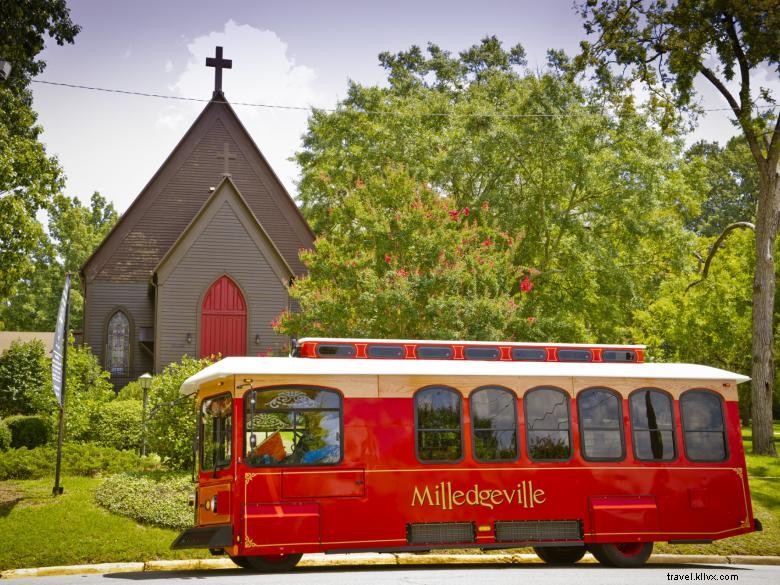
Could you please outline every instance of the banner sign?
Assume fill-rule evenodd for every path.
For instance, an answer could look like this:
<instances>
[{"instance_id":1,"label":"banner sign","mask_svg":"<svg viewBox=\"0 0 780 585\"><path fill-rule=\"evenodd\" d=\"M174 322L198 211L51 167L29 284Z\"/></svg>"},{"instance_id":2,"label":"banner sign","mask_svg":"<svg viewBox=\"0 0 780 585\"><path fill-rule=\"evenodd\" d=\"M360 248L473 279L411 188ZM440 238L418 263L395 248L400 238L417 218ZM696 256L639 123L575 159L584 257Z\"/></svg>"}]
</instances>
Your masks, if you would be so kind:
<instances>
[{"instance_id":1,"label":"banner sign","mask_svg":"<svg viewBox=\"0 0 780 585\"><path fill-rule=\"evenodd\" d=\"M65 347L67 341L66 321L71 279L70 274L67 274L59 308L55 332L53 349L52 354L52 385L54 393L61 407L62 405L62 393L64 373L63 366Z\"/></svg>"}]
</instances>

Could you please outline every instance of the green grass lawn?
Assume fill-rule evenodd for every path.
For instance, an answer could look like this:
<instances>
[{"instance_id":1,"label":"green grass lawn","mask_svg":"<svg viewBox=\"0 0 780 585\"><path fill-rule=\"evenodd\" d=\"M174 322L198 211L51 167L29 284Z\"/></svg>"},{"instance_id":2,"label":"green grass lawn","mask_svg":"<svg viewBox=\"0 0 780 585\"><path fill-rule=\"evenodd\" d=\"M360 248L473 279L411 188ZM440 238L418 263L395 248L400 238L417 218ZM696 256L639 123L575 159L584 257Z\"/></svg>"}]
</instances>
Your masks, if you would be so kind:
<instances>
[{"instance_id":1,"label":"green grass lawn","mask_svg":"<svg viewBox=\"0 0 780 585\"><path fill-rule=\"evenodd\" d=\"M51 495L53 479L0 482L0 565L0 570L29 567L179 558L200 558L204 556L203 551L172 551L168 548L177 534L172 530L143 526L130 519L109 513L94 503L94 491L101 480L81 477L64 477L61 483L64 487L64 494L55 498Z\"/></svg>"},{"instance_id":2,"label":"green grass lawn","mask_svg":"<svg viewBox=\"0 0 780 585\"><path fill-rule=\"evenodd\" d=\"M25 567L185 558L200 558L208 556L207 552L197 550L173 551L168 548L176 535L175 531L141 525L130 519L109 513L95 503L94 493L101 480L95 478L65 477L62 482L66 493L55 498L51 494L53 479L0 482L0 566L0 570ZM750 454L750 432L744 431L750 487L755 516L762 522L765 531L719 541L709 545L671 545L657 542L655 551L667 553L745 555L780 555L780 459ZM775 423L775 438L780 442L780 423Z\"/></svg>"}]
</instances>

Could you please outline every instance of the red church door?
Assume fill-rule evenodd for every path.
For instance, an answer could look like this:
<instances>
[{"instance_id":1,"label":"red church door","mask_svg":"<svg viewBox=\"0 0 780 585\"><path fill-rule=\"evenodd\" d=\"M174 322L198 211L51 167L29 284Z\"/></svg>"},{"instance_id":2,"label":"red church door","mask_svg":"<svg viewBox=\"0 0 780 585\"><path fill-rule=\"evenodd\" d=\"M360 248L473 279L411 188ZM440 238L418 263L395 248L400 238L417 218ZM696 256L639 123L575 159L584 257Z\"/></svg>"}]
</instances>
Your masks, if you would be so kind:
<instances>
[{"instance_id":1,"label":"red church door","mask_svg":"<svg viewBox=\"0 0 780 585\"><path fill-rule=\"evenodd\" d=\"M246 305L244 297L237 285L228 276L221 276L208 290L203 301L201 310L200 357L218 354L224 356L246 356Z\"/></svg>"}]
</instances>

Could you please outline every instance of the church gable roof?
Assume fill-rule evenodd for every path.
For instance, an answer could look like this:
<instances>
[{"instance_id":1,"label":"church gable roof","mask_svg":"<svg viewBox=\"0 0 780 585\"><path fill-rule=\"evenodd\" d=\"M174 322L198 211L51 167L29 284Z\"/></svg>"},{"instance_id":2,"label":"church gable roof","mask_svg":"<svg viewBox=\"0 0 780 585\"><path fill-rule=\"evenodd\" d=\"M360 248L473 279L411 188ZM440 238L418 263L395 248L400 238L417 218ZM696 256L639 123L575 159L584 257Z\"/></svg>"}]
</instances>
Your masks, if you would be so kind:
<instances>
[{"instance_id":1,"label":"church gable roof","mask_svg":"<svg viewBox=\"0 0 780 585\"><path fill-rule=\"evenodd\" d=\"M208 231L222 231L222 238L247 240L247 235L265 259L282 284L286 286L294 273L272 240L255 217L247 203L230 178L225 177L197 214L153 270L157 284L163 284L202 236ZM229 255L233 253L228 247L220 252Z\"/></svg>"},{"instance_id":2,"label":"church gable roof","mask_svg":"<svg viewBox=\"0 0 780 585\"><path fill-rule=\"evenodd\" d=\"M228 103L214 100L207 105L170 155L82 268L82 273L87 282L97 278L119 282L147 279L203 206L227 172L251 212L294 274L303 274L305 269L298 257L299 249L313 247L313 234L297 207Z\"/></svg>"}]
</instances>

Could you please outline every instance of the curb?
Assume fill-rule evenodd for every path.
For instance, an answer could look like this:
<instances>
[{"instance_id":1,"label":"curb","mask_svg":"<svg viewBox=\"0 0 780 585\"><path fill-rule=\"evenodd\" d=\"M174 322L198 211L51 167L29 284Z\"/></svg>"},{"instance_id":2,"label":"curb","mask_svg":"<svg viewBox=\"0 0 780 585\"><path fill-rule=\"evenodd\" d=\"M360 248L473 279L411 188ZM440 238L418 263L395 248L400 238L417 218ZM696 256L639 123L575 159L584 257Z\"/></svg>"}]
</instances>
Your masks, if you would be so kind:
<instances>
[{"instance_id":1,"label":"curb","mask_svg":"<svg viewBox=\"0 0 780 585\"><path fill-rule=\"evenodd\" d=\"M411 566L456 564L460 565L533 564L544 564L535 554L440 554L380 553L325 554L319 553L304 556L298 567L308 567L353 566L358 567L407 565ZM0 579L103 573L183 571L229 569L239 569L228 557L190 560L158 560L142 562L107 563L88 565L60 566L4 570L0 574ZM656 554L649 559L648 564L665 565L674 564L741 565L780 565L780 556L714 555L690 555ZM595 559L587 553L580 563L595 564Z\"/></svg>"}]
</instances>

